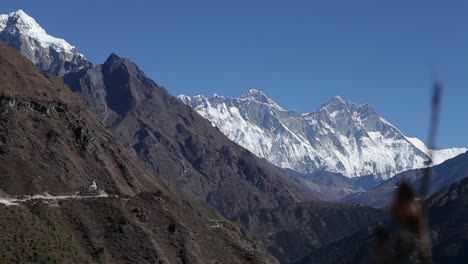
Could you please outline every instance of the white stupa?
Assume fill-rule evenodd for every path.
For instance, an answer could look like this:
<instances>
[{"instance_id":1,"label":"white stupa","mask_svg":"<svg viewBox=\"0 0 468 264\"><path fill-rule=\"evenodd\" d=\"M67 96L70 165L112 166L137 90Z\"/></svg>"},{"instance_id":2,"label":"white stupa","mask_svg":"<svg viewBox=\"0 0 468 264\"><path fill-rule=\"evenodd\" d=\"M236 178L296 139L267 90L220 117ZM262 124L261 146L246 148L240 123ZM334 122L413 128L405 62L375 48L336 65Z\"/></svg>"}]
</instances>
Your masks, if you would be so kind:
<instances>
[{"instance_id":1,"label":"white stupa","mask_svg":"<svg viewBox=\"0 0 468 264\"><path fill-rule=\"evenodd\" d=\"M88 191L96 192L98 189L97 185L95 180L93 180L92 184L88 187Z\"/></svg>"}]
</instances>

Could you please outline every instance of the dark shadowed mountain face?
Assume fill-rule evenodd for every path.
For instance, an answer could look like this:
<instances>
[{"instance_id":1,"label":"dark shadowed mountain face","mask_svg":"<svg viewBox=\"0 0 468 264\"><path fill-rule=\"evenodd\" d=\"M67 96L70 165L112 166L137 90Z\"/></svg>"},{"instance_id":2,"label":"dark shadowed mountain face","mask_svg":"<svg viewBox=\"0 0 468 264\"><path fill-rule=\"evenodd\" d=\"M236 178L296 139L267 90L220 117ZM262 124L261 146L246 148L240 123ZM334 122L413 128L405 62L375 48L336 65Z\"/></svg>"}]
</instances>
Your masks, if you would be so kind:
<instances>
[{"instance_id":1,"label":"dark shadowed mountain face","mask_svg":"<svg viewBox=\"0 0 468 264\"><path fill-rule=\"evenodd\" d=\"M349 206L324 202L309 202L281 208L271 209L263 209L242 213L235 217L235 221L239 222L254 234L257 234L259 238L269 249L272 254L279 259L281 263L293 263L314 252L334 242L355 234L361 230L369 228L378 223L386 220L386 214L381 210L368 207L358 206Z\"/></svg>"},{"instance_id":2,"label":"dark shadowed mountain face","mask_svg":"<svg viewBox=\"0 0 468 264\"><path fill-rule=\"evenodd\" d=\"M281 169L295 181L305 186L316 196L323 201L337 201L350 196L355 193L359 193L370 189L376 186L382 182L382 180L374 177L373 175L350 178L339 173L335 173L326 171L319 171L309 174L302 174L289 169Z\"/></svg>"},{"instance_id":3,"label":"dark shadowed mountain face","mask_svg":"<svg viewBox=\"0 0 468 264\"><path fill-rule=\"evenodd\" d=\"M260 208L272 208L312 199L312 195L302 186L292 181L280 171L243 148L232 142L206 120L189 107L185 105L151 80L133 63L114 54L102 65L65 76L64 80L113 131L115 136L128 148L149 165L152 169L216 208L225 216L230 217L242 211Z\"/></svg>"},{"instance_id":4,"label":"dark shadowed mountain face","mask_svg":"<svg viewBox=\"0 0 468 264\"><path fill-rule=\"evenodd\" d=\"M159 176L154 174L132 156L111 134L85 105L58 78L41 74L32 63L15 50L0 42L0 235L0 263L211 263L222 262L228 259L234 263L275 263L276 261L244 234L239 228L220 217L211 209L201 204L191 196L167 183ZM83 195L73 196L93 181L109 196ZM47 198L31 196L40 194Z\"/></svg>"},{"instance_id":5,"label":"dark shadowed mountain face","mask_svg":"<svg viewBox=\"0 0 468 264\"><path fill-rule=\"evenodd\" d=\"M404 180L410 183L417 190L419 190L421 185L421 178L424 173L425 169L418 169L404 172L397 175L378 186L368 191L347 196L342 199L343 202L348 203L363 204L381 208L389 206L392 200L394 191L399 183ZM464 153L439 165L432 167L432 182L431 180L429 195L434 194L453 183L468 176L468 153Z\"/></svg>"},{"instance_id":6,"label":"dark shadowed mountain face","mask_svg":"<svg viewBox=\"0 0 468 264\"><path fill-rule=\"evenodd\" d=\"M434 248L433 249L433 258L436 263L467 263L468 259L468 178L465 178L439 192L430 198L427 203L430 209L429 216L432 232Z\"/></svg>"},{"instance_id":7,"label":"dark shadowed mountain face","mask_svg":"<svg viewBox=\"0 0 468 264\"><path fill-rule=\"evenodd\" d=\"M428 209L428 216L430 225L432 240L432 254L434 263L467 263L468 257L468 210L468 178L464 178L443 189L431 197L426 202ZM363 229L355 234L321 248L300 260L296 263L371 263L375 258L373 249L375 245L374 241L376 237L372 229ZM411 263L421 263L419 262L408 262Z\"/></svg>"}]
</instances>

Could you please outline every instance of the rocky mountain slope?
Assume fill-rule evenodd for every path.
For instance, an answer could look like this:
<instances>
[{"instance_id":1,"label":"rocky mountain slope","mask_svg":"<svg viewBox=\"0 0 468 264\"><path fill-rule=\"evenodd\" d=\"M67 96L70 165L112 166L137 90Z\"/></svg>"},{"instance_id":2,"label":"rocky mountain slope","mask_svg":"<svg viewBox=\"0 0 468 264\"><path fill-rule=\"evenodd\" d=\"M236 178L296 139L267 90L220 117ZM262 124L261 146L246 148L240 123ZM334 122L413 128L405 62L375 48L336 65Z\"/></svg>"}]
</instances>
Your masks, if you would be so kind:
<instances>
[{"instance_id":1,"label":"rocky mountain slope","mask_svg":"<svg viewBox=\"0 0 468 264\"><path fill-rule=\"evenodd\" d=\"M248 212L244 212L236 216L234 220L240 223L259 238L269 249L272 254L279 259L281 263L293 263L316 251L344 238L351 236L360 231L371 227L387 220L387 214L382 210L378 210L373 208L360 206L348 206L323 202L309 202L291 206L272 209L262 209Z\"/></svg>"},{"instance_id":2,"label":"rocky mountain slope","mask_svg":"<svg viewBox=\"0 0 468 264\"><path fill-rule=\"evenodd\" d=\"M416 190L419 190L422 182L421 177L425 174L425 169L417 169L401 173L370 190L353 194L343 198L342 200L347 203L354 204L363 204L375 207L385 207L389 206L392 200L394 191L399 183L403 180L410 183ZM468 176L468 152L467 152L431 168L431 176L432 178L430 186L429 195L435 194L444 188Z\"/></svg>"},{"instance_id":3,"label":"rocky mountain slope","mask_svg":"<svg viewBox=\"0 0 468 264\"><path fill-rule=\"evenodd\" d=\"M1 86L0 107L1 111L0 128L0 144L1 162L9 166L0 166L0 189L10 194L23 194L48 192L57 194L74 191L81 186L85 186L96 178L98 184L108 192L132 195L154 187L158 180L137 166L131 164L122 157L123 150L101 124L79 99L56 77L40 74L33 65L14 50L1 43L2 55L0 80Z\"/></svg>"},{"instance_id":4,"label":"rocky mountain slope","mask_svg":"<svg viewBox=\"0 0 468 264\"><path fill-rule=\"evenodd\" d=\"M19 50L42 70L61 76L68 85L85 101L87 106L98 115L103 123L111 128L118 140L144 161L155 171L186 190L191 192L200 199L211 204L226 216L232 215L241 210L263 207L273 207L283 204L289 204L314 198L307 189L292 181L279 170L233 143L194 111L169 94L166 90L152 81L132 62L112 54L103 65L94 66L88 63L76 65L64 71L57 71L48 63L38 63L49 58L49 54L41 51L39 46L49 51L63 50L68 51L70 56L84 58L76 49L63 40L57 39L46 34L33 18L20 10L10 14L2 15L5 33L15 37L0 38ZM54 65L68 65L71 57L55 56ZM26 51L39 51L34 53Z\"/></svg>"},{"instance_id":5,"label":"rocky mountain slope","mask_svg":"<svg viewBox=\"0 0 468 264\"><path fill-rule=\"evenodd\" d=\"M339 201L346 197L350 197L353 194L361 193L371 189L380 184L383 180L375 178L371 175L352 178L346 177L339 173L335 173L326 171L319 171L308 174L302 174L289 169L282 169L286 174L290 175L291 179L305 186L322 201Z\"/></svg>"},{"instance_id":6,"label":"rocky mountain slope","mask_svg":"<svg viewBox=\"0 0 468 264\"><path fill-rule=\"evenodd\" d=\"M232 142L208 121L200 116L151 80L132 62L113 54L101 65L67 73L63 78L99 118L104 123L135 157L139 157L157 174L194 194L200 200L209 203L224 215L241 223L259 239L268 244L271 252L288 262L317 250L335 241L351 235L360 228L381 220L380 210L357 206L353 207L326 203L304 202L315 198L305 186L285 175L283 171L260 159L247 150ZM106 256L108 262L125 262L132 258L142 262L155 262L153 256L165 260L161 255L168 255L166 262L207 263L216 263L222 253L229 261L242 263L275 262L234 225L220 217L169 185L165 184L170 191L175 202L145 203L152 200L160 201L166 193L150 193L126 194L126 198L115 201L111 197L84 199L69 198L50 201L52 210L35 217L36 211L45 209L33 205L32 197L18 198L22 201L4 199L5 204L14 202L26 206L25 210L14 214L11 218L34 218L34 225L43 230L51 230L48 225L41 225L57 218L60 226L52 225L55 230L65 230L70 236L61 237L61 231L52 244L57 248L60 241L76 255L96 261ZM294 251L288 245L303 240L306 246ZM67 250L59 248L40 255L46 258ZM317 182L329 184L328 177L317 176ZM154 238L160 250L152 243L148 245L147 237ZM211 242L219 245L208 252ZM43 244L45 239L41 238L34 244ZM325 219L328 223L324 229L321 219ZM61 209L56 211L52 205L59 205ZM15 241L21 241L21 237L11 237ZM304 226L308 231L301 234ZM139 245L143 245L143 250L138 250ZM98 187L103 184L98 180Z\"/></svg>"},{"instance_id":7,"label":"rocky mountain slope","mask_svg":"<svg viewBox=\"0 0 468 264\"><path fill-rule=\"evenodd\" d=\"M422 142L418 141L418 145L414 145L415 140L409 140L395 127L375 112L369 105L352 103L338 96L322 106L313 112L301 114L293 110L285 110L259 90L251 90L238 98L224 97L216 94L211 97L182 95L178 98L196 110L200 114L209 120L233 141L250 150L258 156L266 159L279 167L291 169L304 174L322 171L340 173L348 177L354 177L372 175L380 179L386 179L400 172L411 169L424 167L428 157ZM441 162L464 152L466 148L437 152L434 161Z\"/></svg>"},{"instance_id":8,"label":"rocky mountain slope","mask_svg":"<svg viewBox=\"0 0 468 264\"><path fill-rule=\"evenodd\" d=\"M18 52L4 43L0 43L0 165L0 247L0 262L5 263L218 263L228 259L234 263L273 263L277 262L236 226L227 221L189 195L167 183L162 177L151 172L122 146L72 91L58 78L40 73L32 63ZM96 184L101 194L91 194L95 190ZM91 188L83 192L91 184Z\"/></svg>"},{"instance_id":9,"label":"rocky mountain slope","mask_svg":"<svg viewBox=\"0 0 468 264\"><path fill-rule=\"evenodd\" d=\"M465 178L453 184L434 195L429 199L427 203L430 209L429 214L434 244L433 252L433 256L435 263L465 263L468 259L468 213L466 209L468 206L468 178Z\"/></svg>"},{"instance_id":10,"label":"rocky mountain slope","mask_svg":"<svg viewBox=\"0 0 468 264\"><path fill-rule=\"evenodd\" d=\"M114 133L116 137L154 170L195 195L201 200L211 204L227 217L234 215L241 211L256 208L272 208L282 205L295 203L313 198L306 189L292 181L279 170L232 142L217 129L212 127L210 123L148 78L137 66L130 61L113 54L102 65L65 76L64 80L88 105Z\"/></svg>"},{"instance_id":11,"label":"rocky mountain slope","mask_svg":"<svg viewBox=\"0 0 468 264\"><path fill-rule=\"evenodd\" d=\"M231 220L238 222L258 238L269 245L269 250L285 263L334 241L349 235L360 228L376 222L382 219L380 211L363 207L339 206L332 204L300 203L314 198L302 184L294 181L277 168L234 143L193 110L169 94L166 90L147 78L141 70L130 61L113 54L103 64L90 69L65 76L66 81L87 103L113 131L117 138L156 171L178 185L195 194L201 201L205 201ZM305 246L295 251L286 245L304 240ZM263 211L274 216L268 220L263 218ZM322 218L329 222L327 228L323 231ZM304 214L290 215L295 211L305 210ZM302 233L304 225L311 231ZM340 228L342 220L347 228ZM271 233L279 234L272 239Z\"/></svg>"},{"instance_id":12,"label":"rocky mountain slope","mask_svg":"<svg viewBox=\"0 0 468 264\"><path fill-rule=\"evenodd\" d=\"M14 47L33 62L37 66L42 70L49 72L55 75L62 76L68 72L92 66L92 63L86 60L84 56L77 52L76 48L64 40L48 35L46 32L35 20L20 9L12 13L0 15L0 41L3 41Z\"/></svg>"}]
</instances>

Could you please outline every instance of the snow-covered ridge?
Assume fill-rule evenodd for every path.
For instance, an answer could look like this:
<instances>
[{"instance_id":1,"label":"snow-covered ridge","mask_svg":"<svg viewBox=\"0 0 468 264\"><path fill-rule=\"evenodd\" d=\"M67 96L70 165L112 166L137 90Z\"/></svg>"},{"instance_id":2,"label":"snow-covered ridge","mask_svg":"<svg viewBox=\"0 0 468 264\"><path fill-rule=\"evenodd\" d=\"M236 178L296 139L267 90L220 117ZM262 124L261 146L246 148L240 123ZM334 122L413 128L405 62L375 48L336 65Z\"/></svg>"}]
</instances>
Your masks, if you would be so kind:
<instances>
[{"instance_id":1,"label":"snow-covered ridge","mask_svg":"<svg viewBox=\"0 0 468 264\"><path fill-rule=\"evenodd\" d=\"M77 52L76 48L63 39L54 37L50 35L37 23L35 19L28 15L23 10L19 9L18 11L6 14L0 14L0 40L3 41L17 49L34 63L42 70L47 71L60 76L66 74L67 72L91 66L92 65L82 54Z\"/></svg>"},{"instance_id":2,"label":"snow-covered ridge","mask_svg":"<svg viewBox=\"0 0 468 264\"><path fill-rule=\"evenodd\" d=\"M406 137L408 141L409 141L419 149L427 155L432 155L432 165L437 165L442 163L447 160L455 157L466 152L468 149L466 148L453 148L436 150L432 150L427 147L420 139L413 137Z\"/></svg>"},{"instance_id":3,"label":"snow-covered ridge","mask_svg":"<svg viewBox=\"0 0 468 264\"><path fill-rule=\"evenodd\" d=\"M428 151L404 136L402 132L378 114L368 104L357 104L350 102L339 96L336 97L313 112L300 114L292 110L285 110L262 92L255 90L251 90L238 98L226 97L216 95L208 98L202 95L193 96L181 95L179 99L192 107L200 114L209 120L233 141L250 150L258 156L266 159L278 166L304 173L309 173L319 170L324 170L341 173L350 177L362 176L370 174L380 178L386 179L400 172L411 169L424 167L428 158ZM439 150L432 160L437 164L464 152L465 148Z\"/></svg>"}]
</instances>

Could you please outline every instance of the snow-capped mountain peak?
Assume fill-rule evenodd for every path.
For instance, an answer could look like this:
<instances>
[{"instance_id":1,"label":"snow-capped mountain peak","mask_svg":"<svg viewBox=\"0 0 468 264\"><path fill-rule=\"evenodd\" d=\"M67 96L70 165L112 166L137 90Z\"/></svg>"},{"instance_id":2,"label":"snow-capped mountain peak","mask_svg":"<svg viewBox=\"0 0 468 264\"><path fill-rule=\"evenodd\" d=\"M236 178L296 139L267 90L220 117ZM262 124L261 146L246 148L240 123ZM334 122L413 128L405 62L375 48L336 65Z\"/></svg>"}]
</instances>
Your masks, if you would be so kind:
<instances>
[{"instance_id":1,"label":"snow-capped mountain peak","mask_svg":"<svg viewBox=\"0 0 468 264\"><path fill-rule=\"evenodd\" d=\"M36 20L20 9L15 12L4 14L0 14L0 40L5 42L17 49L28 58L42 70L61 76L68 72L80 69L86 67L91 67L93 64L86 60L82 54L78 53L75 47L63 39L57 38L50 35L36 22Z\"/></svg>"},{"instance_id":2,"label":"snow-capped mountain peak","mask_svg":"<svg viewBox=\"0 0 468 264\"><path fill-rule=\"evenodd\" d=\"M282 109L277 103L270 98L263 92L259 90L255 89L250 89L250 90L239 97L237 98L239 99L251 101L255 101L259 103L265 104L276 108Z\"/></svg>"},{"instance_id":3,"label":"snow-capped mountain peak","mask_svg":"<svg viewBox=\"0 0 468 264\"><path fill-rule=\"evenodd\" d=\"M329 112L338 111L343 111L358 114L362 114L368 112L368 114L376 114L372 107L370 105L366 104L358 104L350 101L341 96L337 95L327 103L321 106L316 110L311 112L321 111L319 110L325 109Z\"/></svg>"},{"instance_id":4,"label":"snow-capped mountain peak","mask_svg":"<svg viewBox=\"0 0 468 264\"><path fill-rule=\"evenodd\" d=\"M263 92L255 89L250 89L249 91L244 94L240 96L240 98L247 99L253 99L261 102L266 101L270 100L269 99Z\"/></svg>"},{"instance_id":5,"label":"snow-capped mountain peak","mask_svg":"<svg viewBox=\"0 0 468 264\"><path fill-rule=\"evenodd\" d=\"M345 99L341 96L337 96L316 110L309 113L300 114L292 110L285 110L262 92L257 90L251 90L237 98L217 96L208 98L200 95L192 97L184 95L179 97L184 103L191 106L200 114L209 120L232 140L253 152L258 156L266 159L278 166L291 169L303 173L309 173L322 170L341 173L346 176L353 177L371 175L385 179L405 170L423 167L428 159L428 153L404 136L402 132L378 114L367 104L356 104ZM446 150L435 163L439 163L458 154L464 153L465 148Z\"/></svg>"},{"instance_id":6,"label":"snow-capped mountain peak","mask_svg":"<svg viewBox=\"0 0 468 264\"><path fill-rule=\"evenodd\" d=\"M53 37L47 34L47 32L36 22L34 18L25 13L21 8L17 11L4 15L0 15L0 31L4 31L9 32L15 34L29 34L30 37L38 40L38 42L42 47L46 48L51 46L56 49L67 52L71 52L76 48L70 44L62 39Z\"/></svg>"},{"instance_id":7,"label":"snow-capped mountain peak","mask_svg":"<svg viewBox=\"0 0 468 264\"><path fill-rule=\"evenodd\" d=\"M31 32L35 32L41 34L46 34L45 30L41 27L39 25L33 18L28 15L21 9L20 9L15 12L0 15L0 30L6 29L10 31L18 30L24 32L26 31Z\"/></svg>"},{"instance_id":8,"label":"snow-capped mountain peak","mask_svg":"<svg viewBox=\"0 0 468 264\"><path fill-rule=\"evenodd\" d=\"M338 95L336 96L331 100L330 100L328 104L325 105L336 104L345 104L345 105L349 102L342 97L343 96Z\"/></svg>"},{"instance_id":9,"label":"snow-capped mountain peak","mask_svg":"<svg viewBox=\"0 0 468 264\"><path fill-rule=\"evenodd\" d=\"M327 103L320 106L317 110L312 112L320 111L331 114L335 112L338 113L335 111L348 111L348 106L349 102L344 99L343 97L339 96L335 96L334 98ZM312 113L310 113L305 113L305 115L308 115Z\"/></svg>"},{"instance_id":10,"label":"snow-capped mountain peak","mask_svg":"<svg viewBox=\"0 0 468 264\"><path fill-rule=\"evenodd\" d=\"M44 31L37 23L33 18L28 15L21 9L17 10L8 14L1 14L0 17L0 28L4 28L8 25L12 27L18 27L19 29L26 30L30 30L36 28L39 30Z\"/></svg>"}]
</instances>

